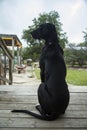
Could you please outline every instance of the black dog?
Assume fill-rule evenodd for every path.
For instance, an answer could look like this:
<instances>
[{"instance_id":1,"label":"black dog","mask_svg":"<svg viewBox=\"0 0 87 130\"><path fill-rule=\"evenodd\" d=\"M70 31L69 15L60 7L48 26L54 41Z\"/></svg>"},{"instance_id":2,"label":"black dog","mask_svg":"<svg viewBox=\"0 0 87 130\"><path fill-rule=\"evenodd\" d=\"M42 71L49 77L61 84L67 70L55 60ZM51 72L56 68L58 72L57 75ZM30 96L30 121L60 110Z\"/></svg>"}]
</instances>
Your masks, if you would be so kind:
<instances>
[{"instance_id":1,"label":"black dog","mask_svg":"<svg viewBox=\"0 0 87 130\"><path fill-rule=\"evenodd\" d=\"M40 115L39 115L35 113L25 110L14 110L11 112L20 112L27 113L33 116L43 120L53 120L57 118L62 114L64 114L67 107L69 103L69 94L68 87L65 80L66 74L66 68L65 63L63 57L63 51L59 44L59 40L57 36L56 30L54 25L50 23L46 23L41 25L39 25L41 26L32 32L31 33L33 38L36 39L40 39L38 40L44 39L45 41L45 45L42 51L42 53L40 59L40 67L41 71L40 76L41 74L41 79L42 83L40 85L38 89L38 98L40 105L37 105L36 108L42 114Z\"/></svg>"}]
</instances>

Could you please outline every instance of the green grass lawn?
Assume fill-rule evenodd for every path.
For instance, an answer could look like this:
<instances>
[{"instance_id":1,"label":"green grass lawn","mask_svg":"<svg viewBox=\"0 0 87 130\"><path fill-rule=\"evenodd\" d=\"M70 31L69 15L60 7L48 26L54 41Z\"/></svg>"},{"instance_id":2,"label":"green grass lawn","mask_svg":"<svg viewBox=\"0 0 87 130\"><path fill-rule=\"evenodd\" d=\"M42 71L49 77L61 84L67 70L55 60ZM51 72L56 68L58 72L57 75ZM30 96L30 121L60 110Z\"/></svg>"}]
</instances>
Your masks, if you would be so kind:
<instances>
[{"instance_id":1,"label":"green grass lawn","mask_svg":"<svg viewBox=\"0 0 87 130\"><path fill-rule=\"evenodd\" d=\"M35 74L38 80L39 78L40 80L40 69L39 68L35 68Z\"/></svg>"},{"instance_id":2,"label":"green grass lawn","mask_svg":"<svg viewBox=\"0 0 87 130\"><path fill-rule=\"evenodd\" d=\"M74 69L68 68L67 70L67 74L66 79L69 84L78 85L83 86L87 86L87 70L85 69ZM39 75L40 71L39 69L35 69L35 73L37 78L40 79L40 73Z\"/></svg>"},{"instance_id":3,"label":"green grass lawn","mask_svg":"<svg viewBox=\"0 0 87 130\"><path fill-rule=\"evenodd\" d=\"M87 84L87 70L85 69L67 69L67 75L66 79L68 83L75 85L86 86Z\"/></svg>"}]
</instances>

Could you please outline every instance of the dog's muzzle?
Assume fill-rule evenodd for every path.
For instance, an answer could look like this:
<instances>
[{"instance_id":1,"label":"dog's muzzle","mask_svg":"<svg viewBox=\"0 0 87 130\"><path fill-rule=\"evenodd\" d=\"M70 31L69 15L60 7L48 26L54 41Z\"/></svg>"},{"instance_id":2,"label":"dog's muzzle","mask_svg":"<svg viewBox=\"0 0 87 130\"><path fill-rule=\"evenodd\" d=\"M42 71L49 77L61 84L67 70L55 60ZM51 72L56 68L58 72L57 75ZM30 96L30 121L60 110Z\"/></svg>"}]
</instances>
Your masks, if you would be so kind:
<instances>
[{"instance_id":1,"label":"dog's muzzle","mask_svg":"<svg viewBox=\"0 0 87 130\"><path fill-rule=\"evenodd\" d=\"M34 39L39 39L40 40L41 39L41 35L39 31L40 30L35 30L31 32L30 33Z\"/></svg>"}]
</instances>

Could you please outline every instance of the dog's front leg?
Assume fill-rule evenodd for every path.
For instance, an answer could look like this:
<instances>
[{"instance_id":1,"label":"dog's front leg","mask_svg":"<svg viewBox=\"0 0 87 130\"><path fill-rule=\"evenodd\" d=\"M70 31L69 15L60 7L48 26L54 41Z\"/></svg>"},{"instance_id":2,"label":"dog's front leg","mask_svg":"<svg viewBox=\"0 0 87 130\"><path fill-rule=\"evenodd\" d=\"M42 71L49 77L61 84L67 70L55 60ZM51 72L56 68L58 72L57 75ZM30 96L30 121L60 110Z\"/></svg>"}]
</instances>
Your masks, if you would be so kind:
<instances>
[{"instance_id":1,"label":"dog's front leg","mask_svg":"<svg viewBox=\"0 0 87 130\"><path fill-rule=\"evenodd\" d=\"M41 70L40 73L41 82L45 82L45 75L43 70Z\"/></svg>"},{"instance_id":2,"label":"dog's front leg","mask_svg":"<svg viewBox=\"0 0 87 130\"><path fill-rule=\"evenodd\" d=\"M45 65L42 57L40 60L40 74L41 82L45 82Z\"/></svg>"}]
</instances>

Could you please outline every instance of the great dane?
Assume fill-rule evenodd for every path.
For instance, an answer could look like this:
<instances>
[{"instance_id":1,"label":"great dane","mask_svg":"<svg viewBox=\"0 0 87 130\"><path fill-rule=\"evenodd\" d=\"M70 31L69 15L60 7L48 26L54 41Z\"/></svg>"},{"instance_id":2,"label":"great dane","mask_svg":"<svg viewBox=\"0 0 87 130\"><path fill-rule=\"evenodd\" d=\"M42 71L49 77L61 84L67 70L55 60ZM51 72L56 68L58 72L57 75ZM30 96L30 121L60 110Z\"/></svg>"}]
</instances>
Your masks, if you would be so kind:
<instances>
[{"instance_id":1,"label":"great dane","mask_svg":"<svg viewBox=\"0 0 87 130\"><path fill-rule=\"evenodd\" d=\"M38 89L38 97L39 105L36 106L36 108L40 113L40 115L27 110L14 110L11 112L21 112L29 114L39 119L45 120L49 120L49 121L57 119L60 115L65 113L65 111L69 103L69 97L70 99L68 87L65 79L66 77L66 68L63 56L63 51L59 44L59 39L57 35L56 29L54 25L54 24L49 23L45 23L43 24L42 24L35 30L31 32L31 34L34 39L45 40L45 45L42 50L42 53L40 57L40 69L41 83Z\"/></svg>"}]
</instances>

